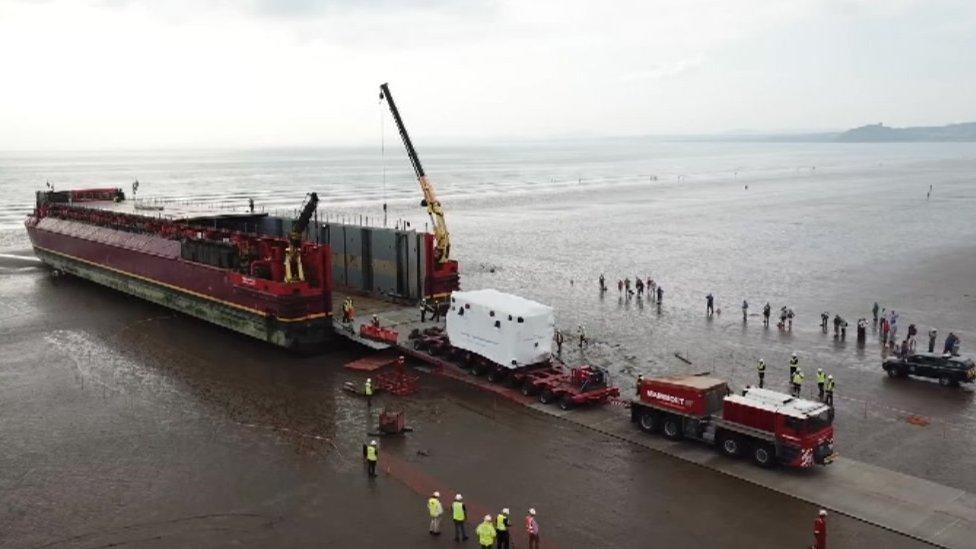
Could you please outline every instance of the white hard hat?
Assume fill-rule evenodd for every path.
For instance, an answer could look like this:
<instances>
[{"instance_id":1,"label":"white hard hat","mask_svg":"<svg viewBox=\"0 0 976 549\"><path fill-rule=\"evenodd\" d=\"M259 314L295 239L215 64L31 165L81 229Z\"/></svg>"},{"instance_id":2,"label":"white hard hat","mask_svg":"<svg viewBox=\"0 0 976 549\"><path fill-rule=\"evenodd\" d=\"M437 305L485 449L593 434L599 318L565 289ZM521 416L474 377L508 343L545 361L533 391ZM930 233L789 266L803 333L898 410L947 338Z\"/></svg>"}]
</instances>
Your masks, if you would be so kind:
<instances>
[{"instance_id":1,"label":"white hard hat","mask_svg":"<svg viewBox=\"0 0 976 549\"><path fill-rule=\"evenodd\" d=\"M502 510L502 514L508 515L510 511L509 512L509 508L503 508Z\"/></svg>"},{"instance_id":2,"label":"white hard hat","mask_svg":"<svg viewBox=\"0 0 976 549\"><path fill-rule=\"evenodd\" d=\"M534 508L530 508L528 512L529 512L530 515L535 515L536 513L535 509Z\"/></svg>"},{"instance_id":3,"label":"white hard hat","mask_svg":"<svg viewBox=\"0 0 976 549\"><path fill-rule=\"evenodd\" d=\"M759 361L760 363L764 363L764 359L759 359Z\"/></svg>"},{"instance_id":4,"label":"white hard hat","mask_svg":"<svg viewBox=\"0 0 976 549\"><path fill-rule=\"evenodd\" d=\"M818 372L822 372L823 371L822 368L818 368L817 370Z\"/></svg>"},{"instance_id":5,"label":"white hard hat","mask_svg":"<svg viewBox=\"0 0 976 549\"><path fill-rule=\"evenodd\" d=\"M490 522L492 519L491 515L485 515L484 519L486 522Z\"/></svg>"},{"instance_id":6,"label":"white hard hat","mask_svg":"<svg viewBox=\"0 0 976 549\"><path fill-rule=\"evenodd\" d=\"M821 509L819 512L819 516L826 516L827 514L826 510Z\"/></svg>"},{"instance_id":7,"label":"white hard hat","mask_svg":"<svg viewBox=\"0 0 976 549\"><path fill-rule=\"evenodd\" d=\"M793 352L792 355L792 357L797 357L797 353L795 352Z\"/></svg>"},{"instance_id":8,"label":"white hard hat","mask_svg":"<svg viewBox=\"0 0 976 549\"><path fill-rule=\"evenodd\" d=\"M367 378L366 382L367 380L367 382L371 382L371 378Z\"/></svg>"},{"instance_id":9,"label":"white hard hat","mask_svg":"<svg viewBox=\"0 0 976 549\"><path fill-rule=\"evenodd\" d=\"M440 496L440 495L439 491L434 491L433 493L433 497L435 497L439 498Z\"/></svg>"},{"instance_id":10,"label":"white hard hat","mask_svg":"<svg viewBox=\"0 0 976 549\"><path fill-rule=\"evenodd\" d=\"M833 379L833 376L831 375L826 376L829 378L827 379Z\"/></svg>"},{"instance_id":11,"label":"white hard hat","mask_svg":"<svg viewBox=\"0 0 976 549\"><path fill-rule=\"evenodd\" d=\"M375 446L377 445L377 441L376 440L372 440L370 443L371 446Z\"/></svg>"},{"instance_id":12,"label":"white hard hat","mask_svg":"<svg viewBox=\"0 0 976 549\"><path fill-rule=\"evenodd\" d=\"M460 501L461 500L463 499L461 494L456 494L455 499Z\"/></svg>"}]
</instances>

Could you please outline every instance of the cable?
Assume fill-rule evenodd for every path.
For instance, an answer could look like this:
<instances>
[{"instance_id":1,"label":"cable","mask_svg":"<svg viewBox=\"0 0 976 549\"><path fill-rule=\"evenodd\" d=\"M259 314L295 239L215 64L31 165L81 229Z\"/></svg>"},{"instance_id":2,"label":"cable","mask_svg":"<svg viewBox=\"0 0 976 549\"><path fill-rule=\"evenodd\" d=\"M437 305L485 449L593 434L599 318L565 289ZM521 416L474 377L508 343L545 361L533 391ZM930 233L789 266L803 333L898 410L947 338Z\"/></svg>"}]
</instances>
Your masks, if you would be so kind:
<instances>
[{"instance_id":1,"label":"cable","mask_svg":"<svg viewBox=\"0 0 976 549\"><path fill-rule=\"evenodd\" d=\"M387 203L386 180L385 146L385 123L382 105L383 97L381 93L378 103L378 111L380 120L381 140L381 162L382 174L383 222L383 226L386 227L387 223Z\"/></svg>"}]
</instances>

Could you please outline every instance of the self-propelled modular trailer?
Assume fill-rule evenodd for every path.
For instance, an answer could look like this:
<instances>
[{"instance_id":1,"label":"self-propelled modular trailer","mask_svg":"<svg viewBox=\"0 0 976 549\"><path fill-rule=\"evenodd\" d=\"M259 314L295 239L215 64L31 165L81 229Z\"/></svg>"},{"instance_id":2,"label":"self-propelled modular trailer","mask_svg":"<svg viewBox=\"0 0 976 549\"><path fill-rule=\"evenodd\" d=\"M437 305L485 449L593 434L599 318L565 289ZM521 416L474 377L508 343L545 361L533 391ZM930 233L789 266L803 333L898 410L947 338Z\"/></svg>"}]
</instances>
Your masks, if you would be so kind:
<instances>
[{"instance_id":1,"label":"self-propelled modular trailer","mask_svg":"<svg viewBox=\"0 0 976 549\"><path fill-rule=\"evenodd\" d=\"M641 379L638 384L638 397L632 401L631 418L645 432L661 432L665 437L675 440L686 438L699 440L716 446L719 451L731 457L750 456L758 466L771 467L778 464L801 468L830 463L833 458L832 408L821 403L797 398L770 390L750 387L737 394L732 394L724 380L702 375L672 378Z\"/></svg>"}]
</instances>

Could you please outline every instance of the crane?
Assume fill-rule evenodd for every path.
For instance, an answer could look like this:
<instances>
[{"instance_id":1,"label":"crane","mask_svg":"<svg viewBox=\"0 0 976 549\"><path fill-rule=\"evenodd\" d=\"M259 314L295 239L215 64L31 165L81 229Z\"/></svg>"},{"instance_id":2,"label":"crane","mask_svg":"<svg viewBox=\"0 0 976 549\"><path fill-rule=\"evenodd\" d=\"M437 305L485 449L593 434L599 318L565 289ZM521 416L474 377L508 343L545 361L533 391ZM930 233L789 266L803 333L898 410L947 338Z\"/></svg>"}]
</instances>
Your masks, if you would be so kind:
<instances>
[{"instance_id":1,"label":"crane","mask_svg":"<svg viewBox=\"0 0 976 549\"><path fill-rule=\"evenodd\" d=\"M303 235L316 209L318 202L317 193L313 192L307 195L300 214L288 233L288 246L285 253L285 282L305 281L304 270L301 261L300 252Z\"/></svg>"},{"instance_id":2,"label":"crane","mask_svg":"<svg viewBox=\"0 0 976 549\"><path fill-rule=\"evenodd\" d=\"M433 186L427 177L415 149L404 125L387 83L383 83L380 87L380 100L385 98L392 114L421 188L424 197L421 203L427 210L432 222L436 244L435 259L438 264L447 263L450 259L450 238L442 206L435 193Z\"/></svg>"}]
</instances>

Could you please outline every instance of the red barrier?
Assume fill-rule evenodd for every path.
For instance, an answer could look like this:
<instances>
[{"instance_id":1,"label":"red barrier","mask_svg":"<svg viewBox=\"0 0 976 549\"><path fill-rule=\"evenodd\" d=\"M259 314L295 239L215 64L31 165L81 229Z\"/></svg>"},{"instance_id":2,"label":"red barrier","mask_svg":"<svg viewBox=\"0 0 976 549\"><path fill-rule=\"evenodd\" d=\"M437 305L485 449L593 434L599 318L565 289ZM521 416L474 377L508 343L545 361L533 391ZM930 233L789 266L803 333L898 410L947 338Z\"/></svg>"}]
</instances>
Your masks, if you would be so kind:
<instances>
[{"instance_id":1,"label":"red barrier","mask_svg":"<svg viewBox=\"0 0 976 549\"><path fill-rule=\"evenodd\" d=\"M373 340L379 341L393 345L397 344L398 336L398 332L390 329L384 328L370 324L364 324L360 326L359 336Z\"/></svg>"}]
</instances>

